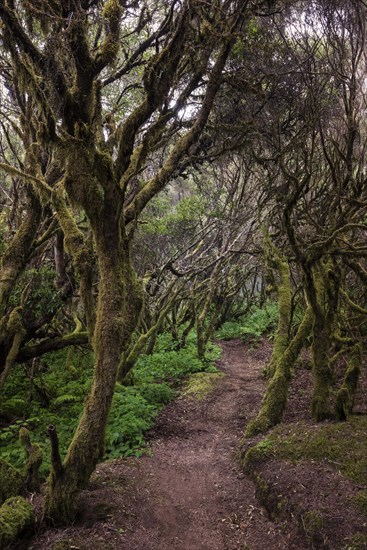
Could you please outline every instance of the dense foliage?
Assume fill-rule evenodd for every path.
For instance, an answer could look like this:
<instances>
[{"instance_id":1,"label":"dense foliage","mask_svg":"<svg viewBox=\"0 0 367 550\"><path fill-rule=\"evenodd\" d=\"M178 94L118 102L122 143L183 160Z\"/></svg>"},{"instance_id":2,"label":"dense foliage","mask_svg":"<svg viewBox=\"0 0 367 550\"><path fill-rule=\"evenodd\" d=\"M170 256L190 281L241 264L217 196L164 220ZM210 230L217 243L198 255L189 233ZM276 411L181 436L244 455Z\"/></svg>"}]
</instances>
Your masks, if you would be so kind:
<instances>
[{"instance_id":1,"label":"dense foliage","mask_svg":"<svg viewBox=\"0 0 367 550\"><path fill-rule=\"evenodd\" d=\"M45 354L35 370L25 373L25 368L20 365L14 368L7 382L6 393L1 402L3 425L0 437L1 457L22 470L25 463L24 451L18 440L19 428L25 427L30 431L32 442L42 445L44 459L40 470L44 476L50 470L50 443L47 434L47 426L53 423L58 429L61 455L64 455L81 414L84 400L90 388L94 359L91 353L75 350L70 358L65 350ZM150 355L143 355L134 367L134 385L128 386L117 384L109 417L106 435L105 459L132 455L139 456L143 451L145 443L144 434L152 426L158 411L175 396L181 380L192 373L203 372L216 372L213 362L219 355L219 347L211 346L204 363L197 358L195 334L191 334L185 348L177 350L171 336L167 333L158 336L154 353Z\"/></svg>"}]
</instances>

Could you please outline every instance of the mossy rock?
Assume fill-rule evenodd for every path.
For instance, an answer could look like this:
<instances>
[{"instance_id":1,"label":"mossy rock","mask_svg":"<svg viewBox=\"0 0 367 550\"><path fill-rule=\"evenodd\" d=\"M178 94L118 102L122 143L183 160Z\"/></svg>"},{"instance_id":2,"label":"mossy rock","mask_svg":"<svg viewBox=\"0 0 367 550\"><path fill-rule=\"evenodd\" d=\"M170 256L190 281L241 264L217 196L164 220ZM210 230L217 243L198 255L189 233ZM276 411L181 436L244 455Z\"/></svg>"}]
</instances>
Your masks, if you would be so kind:
<instances>
[{"instance_id":1,"label":"mossy rock","mask_svg":"<svg viewBox=\"0 0 367 550\"><path fill-rule=\"evenodd\" d=\"M32 505L27 500L20 496L16 496L6 500L0 508L0 549L4 549L8 545L14 542L25 531L33 529L35 522L35 515Z\"/></svg>"},{"instance_id":2,"label":"mossy rock","mask_svg":"<svg viewBox=\"0 0 367 550\"><path fill-rule=\"evenodd\" d=\"M10 464L4 460L0 459L0 503L1 505L4 501L13 496L19 495L22 489L24 481L21 473L14 467Z\"/></svg>"},{"instance_id":3,"label":"mossy rock","mask_svg":"<svg viewBox=\"0 0 367 550\"><path fill-rule=\"evenodd\" d=\"M215 373L207 372L194 373L196 374L191 375L182 393L186 397L191 397L200 400L205 398L215 387L217 383L225 374L219 372Z\"/></svg>"}]
</instances>

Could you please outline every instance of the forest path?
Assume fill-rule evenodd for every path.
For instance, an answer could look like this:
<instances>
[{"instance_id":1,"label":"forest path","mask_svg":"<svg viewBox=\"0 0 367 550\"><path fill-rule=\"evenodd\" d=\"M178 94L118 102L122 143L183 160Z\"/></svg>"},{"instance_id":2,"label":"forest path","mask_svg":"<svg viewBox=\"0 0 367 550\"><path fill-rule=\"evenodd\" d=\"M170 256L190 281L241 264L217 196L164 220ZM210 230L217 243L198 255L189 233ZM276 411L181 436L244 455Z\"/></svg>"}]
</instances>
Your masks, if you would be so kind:
<instances>
[{"instance_id":1,"label":"forest path","mask_svg":"<svg viewBox=\"0 0 367 550\"><path fill-rule=\"evenodd\" d=\"M256 413L264 388L263 381L259 375L264 365L264 349L250 350L240 341L222 342L223 355L219 365L226 376L222 378L213 393L203 400L180 399L168 406L160 418L152 435L152 455L141 460L135 475L142 492L139 496L139 516L126 536L126 549L133 550L149 549L154 550L226 550L243 549L247 543L250 549L289 548L286 542L254 498L254 485L242 472L238 459L238 452L243 431L248 419Z\"/></svg>"},{"instance_id":2,"label":"forest path","mask_svg":"<svg viewBox=\"0 0 367 550\"><path fill-rule=\"evenodd\" d=\"M172 403L160 414L156 427L150 432L150 452L141 458L125 459L104 463L99 466L89 489L84 492L82 499L85 511L78 525L59 531L58 535L43 533L32 548L53 548L53 544L68 541L69 545L62 548L144 550L260 550L279 550L292 548L289 541L276 524L268 520L266 513L255 498L253 483L243 474L238 459L238 452L246 423L256 413L265 387L260 372L269 354L269 346L264 344L257 349L249 349L240 341L221 342L223 353L219 365L225 375L211 394L201 401L185 398L181 398Z\"/></svg>"}]
</instances>

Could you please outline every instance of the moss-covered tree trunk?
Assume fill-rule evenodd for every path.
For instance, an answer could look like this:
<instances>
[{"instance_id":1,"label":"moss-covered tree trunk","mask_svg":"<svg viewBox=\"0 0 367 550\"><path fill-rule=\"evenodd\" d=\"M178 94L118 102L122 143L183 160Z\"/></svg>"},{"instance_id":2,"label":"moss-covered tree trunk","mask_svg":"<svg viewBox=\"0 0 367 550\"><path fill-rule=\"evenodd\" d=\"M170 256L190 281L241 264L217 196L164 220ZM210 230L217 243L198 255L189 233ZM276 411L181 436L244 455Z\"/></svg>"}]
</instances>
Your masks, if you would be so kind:
<instances>
[{"instance_id":1,"label":"moss-covered tree trunk","mask_svg":"<svg viewBox=\"0 0 367 550\"><path fill-rule=\"evenodd\" d=\"M330 412L328 402L331 384L332 384L332 375L330 365L330 339L331 333L330 328L327 324L325 316L319 312L317 316L315 316L313 328L312 359L313 357L313 385L314 383L311 412L314 418L318 421L328 418Z\"/></svg>"},{"instance_id":2,"label":"moss-covered tree trunk","mask_svg":"<svg viewBox=\"0 0 367 550\"><path fill-rule=\"evenodd\" d=\"M292 294L290 270L289 264L287 259L283 257L281 253L271 241L268 231L263 228L264 237L263 242L265 261L267 276L277 294L278 318L277 328L275 332L272 354L266 370L269 378L274 375L279 358L283 355L288 345L292 305Z\"/></svg>"},{"instance_id":3,"label":"moss-covered tree trunk","mask_svg":"<svg viewBox=\"0 0 367 550\"><path fill-rule=\"evenodd\" d=\"M81 419L63 463L55 462L49 479L44 511L45 519L57 524L66 523L75 519L76 496L87 483L98 461L103 457L104 451L105 430L116 381L118 367L123 350L127 345L137 320L141 305L141 298L139 288L129 260L127 245L117 239L118 231L113 235L109 231L105 238L99 234L97 241L100 277L96 324L94 338L94 349L96 356L95 370L92 387L84 407Z\"/></svg>"},{"instance_id":4,"label":"moss-covered tree trunk","mask_svg":"<svg viewBox=\"0 0 367 550\"><path fill-rule=\"evenodd\" d=\"M352 414L359 377L361 372L362 356L363 347L359 342L352 347L349 353L349 358L342 386L340 388L337 393L335 405L335 412L337 420L345 420Z\"/></svg>"},{"instance_id":5,"label":"moss-covered tree trunk","mask_svg":"<svg viewBox=\"0 0 367 550\"><path fill-rule=\"evenodd\" d=\"M203 361L208 343L208 342L213 333L216 322L220 313L218 310L218 305L216 302L216 298L217 288L222 262L218 261L211 274L209 281L209 288L207 291L202 308L197 318L196 327L197 325L197 349L198 357Z\"/></svg>"},{"instance_id":6,"label":"moss-covered tree trunk","mask_svg":"<svg viewBox=\"0 0 367 550\"><path fill-rule=\"evenodd\" d=\"M335 317L337 312L339 293L339 274L338 267L329 260L325 261L322 259L311 269L306 265L306 289L314 315L312 352L313 360L313 385L314 385L311 409L313 418L318 421L324 420L330 416L329 398L331 386L333 382L333 375L331 367L331 348Z\"/></svg>"},{"instance_id":7,"label":"moss-covered tree trunk","mask_svg":"<svg viewBox=\"0 0 367 550\"><path fill-rule=\"evenodd\" d=\"M159 313L158 318L156 321L145 333L140 335L137 340L127 354L123 354L123 358L119 367L118 380L123 383L130 372L133 368L149 340L155 338L162 326L166 315L171 305L170 301Z\"/></svg>"},{"instance_id":8,"label":"moss-covered tree trunk","mask_svg":"<svg viewBox=\"0 0 367 550\"><path fill-rule=\"evenodd\" d=\"M246 435L251 436L257 433L263 433L273 426L281 421L286 405L291 372L292 367L303 345L310 328L310 313L307 309L296 335L288 346L292 304L292 292L290 270L288 261L271 241L268 231L263 227L263 240L265 263L267 278L277 293L278 317L277 329L275 333L272 354L265 373L270 379L258 415L248 425Z\"/></svg>"},{"instance_id":9,"label":"moss-covered tree trunk","mask_svg":"<svg viewBox=\"0 0 367 550\"><path fill-rule=\"evenodd\" d=\"M2 389L10 372L12 367L15 362L26 332L22 322L22 307L17 307L12 310L9 306L9 300L11 293L33 250L33 244L41 218L41 206L39 198L29 184L25 188L25 192L28 198L27 203L27 212L14 237L2 254L0 262L0 389Z\"/></svg>"},{"instance_id":10,"label":"moss-covered tree trunk","mask_svg":"<svg viewBox=\"0 0 367 550\"><path fill-rule=\"evenodd\" d=\"M305 312L302 320L295 335L291 340L285 351L277 357L274 364L275 372L267 387L265 395L259 412L256 418L249 423L246 433L248 437L252 436L258 433L264 433L273 426L281 422L286 407L289 385L291 378L291 370L305 342L311 331L313 318L312 308L308 307Z\"/></svg>"}]
</instances>

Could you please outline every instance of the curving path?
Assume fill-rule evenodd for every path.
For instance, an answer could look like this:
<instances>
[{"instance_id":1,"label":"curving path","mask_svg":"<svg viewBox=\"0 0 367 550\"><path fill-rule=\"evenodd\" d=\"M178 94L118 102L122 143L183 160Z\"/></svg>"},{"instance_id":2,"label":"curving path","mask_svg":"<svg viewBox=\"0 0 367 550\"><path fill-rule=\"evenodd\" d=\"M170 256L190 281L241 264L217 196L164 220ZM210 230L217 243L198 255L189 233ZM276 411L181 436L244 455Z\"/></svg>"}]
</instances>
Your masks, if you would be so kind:
<instances>
[{"instance_id":1,"label":"curving path","mask_svg":"<svg viewBox=\"0 0 367 550\"><path fill-rule=\"evenodd\" d=\"M63 541L68 542L67 548L85 549L162 550L280 550L293 548L292 543L276 524L268 520L266 513L255 499L253 483L242 473L238 460L238 451L245 424L257 411L264 388L260 373L269 354L267 345L250 351L239 341L221 342L223 353L219 366L226 375L211 395L201 401L179 399L169 405L159 417L157 425L150 435L150 453L139 459L120 460L100 465L89 489L83 496L84 514L76 525L67 529L40 534L30 548L52 548Z\"/></svg>"}]
</instances>

